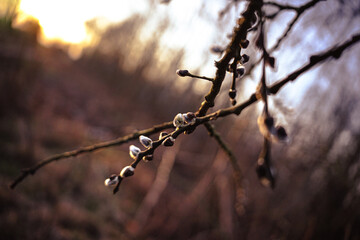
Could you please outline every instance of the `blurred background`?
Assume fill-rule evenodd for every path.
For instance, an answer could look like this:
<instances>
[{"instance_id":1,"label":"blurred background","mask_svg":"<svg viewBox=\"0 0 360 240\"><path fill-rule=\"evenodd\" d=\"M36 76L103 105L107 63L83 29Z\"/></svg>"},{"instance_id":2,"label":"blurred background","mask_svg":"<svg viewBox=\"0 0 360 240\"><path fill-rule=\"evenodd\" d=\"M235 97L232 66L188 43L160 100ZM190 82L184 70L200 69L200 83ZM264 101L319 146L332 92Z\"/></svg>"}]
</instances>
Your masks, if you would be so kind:
<instances>
[{"instance_id":1,"label":"blurred background","mask_svg":"<svg viewBox=\"0 0 360 240\"><path fill-rule=\"evenodd\" d=\"M216 69L212 64L222 56L210 50L215 46L225 48L237 18L246 6L246 2L223 0L181 0L88 1L2 0L0 7L0 239L254 239L360 239L360 107L359 103L360 44L344 52L340 59L327 61L302 75L294 83L290 83L275 96L270 96L270 112L288 131L291 141L286 144L274 144L272 148L272 160L277 173L276 187L272 189L262 186L257 178L255 170L263 139L257 128L256 121L263 103L253 104L238 117L231 116L213 123L234 153L243 173L243 189L236 188L228 158L202 126L192 134L179 136L173 148L158 148L151 163L141 163L133 177L124 181L116 195L102 183L110 174L117 173L132 161L127 153L130 144L140 145L137 141L49 164L27 179L14 190L8 188L9 183L19 174L21 169L31 166L48 156L103 141L112 139L171 120L179 112L196 111L211 86L209 82L188 78L179 78L175 73L176 69L187 69L191 72L212 77ZM276 62L276 71L268 71L268 82L272 83L286 76L306 63L311 55L326 50L351 38L353 34L360 32L360 2L356 0L313 1L313 6L302 13L287 36L273 52ZM260 75L257 60L260 56L252 42L254 35L249 33L250 46L245 52L251 57L246 66L248 74L237 83L237 102L245 100L255 91ZM272 48L297 14L287 9L266 23L268 50ZM213 111L231 105L228 96L230 78L225 80ZM276 2L301 6L309 1L283 1ZM277 12L277 7L266 6L265 10L268 15Z\"/></svg>"}]
</instances>

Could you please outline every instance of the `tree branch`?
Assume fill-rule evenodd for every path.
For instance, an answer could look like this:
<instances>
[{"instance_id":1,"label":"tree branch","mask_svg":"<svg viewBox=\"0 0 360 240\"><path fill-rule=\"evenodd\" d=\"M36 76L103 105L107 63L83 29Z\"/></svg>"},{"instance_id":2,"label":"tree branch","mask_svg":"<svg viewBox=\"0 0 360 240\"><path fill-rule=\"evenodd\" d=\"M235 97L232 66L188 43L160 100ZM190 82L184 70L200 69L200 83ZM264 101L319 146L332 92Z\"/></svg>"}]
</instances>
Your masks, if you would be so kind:
<instances>
[{"instance_id":1,"label":"tree branch","mask_svg":"<svg viewBox=\"0 0 360 240\"><path fill-rule=\"evenodd\" d=\"M246 40L247 30L250 29L255 16L255 12L261 10L262 1L251 1L245 11L239 19L239 26L235 27L233 37L231 41L225 51L225 53L221 60L215 63L215 65L217 68L216 75L214 79L212 87L209 93L205 96L205 100L202 103L199 109L198 108L197 116L204 116L207 112L209 108L214 106L215 104L214 102L217 95L219 94L222 83L225 77L226 72L228 65L231 60L235 55L236 50L239 46L241 40Z\"/></svg>"},{"instance_id":2,"label":"tree branch","mask_svg":"<svg viewBox=\"0 0 360 240\"><path fill-rule=\"evenodd\" d=\"M40 162L34 166L26 169L23 169L21 174L11 183L10 188L13 189L29 175L34 175L38 169L39 169L52 162L63 159L77 156L84 153L93 152L93 151L118 145L120 145L129 141L137 138L141 135L145 135L147 136L161 131L165 129L173 128L172 122L166 122L161 124L160 124L144 130L138 131L133 133L113 140L102 142L96 144L83 147L70 151L59 154L54 155Z\"/></svg>"},{"instance_id":3,"label":"tree branch","mask_svg":"<svg viewBox=\"0 0 360 240\"><path fill-rule=\"evenodd\" d=\"M248 100L239 105L219 110L211 114L201 117L196 118L194 123L182 126L183 127L177 127L175 131L163 137L158 140L153 142L152 147L140 152L132 163L128 166L123 169L125 169L130 167L132 172L131 177L133 174L133 172L138 164L144 157L148 155L152 155L155 150L166 141L170 140L173 145L175 140L180 134L189 132L194 130L197 126L215 120L220 117L224 117L233 114L239 115L243 110L258 100L258 93L254 92ZM345 49L358 41L360 37L360 36L355 36L349 41L337 47L334 47L327 52L317 55L312 56L310 59L310 63L306 65L298 70L294 72L284 79L273 85L269 90L270 93L275 93L285 84L291 80L294 80L304 72L315 66L318 63L327 59L332 56L338 58L342 55L341 54ZM121 177L119 182L115 188L114 193L116 193L120 184L120 183L123 178Z\"/></svg>"},{"instance_id":4,"label":"tree branch","mask_svg":"<svg viewBox=\"0 0 360 240\"><path fill-rule=\"evenodd\" d=\"M121 144L137 138L141 135L149 135L160 131L166 129L172 128L173 126L172 122L167 122L144 130L135 132L132 134L113 140L105 142L101 142L96 144L84 147L71 151L52 156L42 161L30 168L23 170L21 175L12 182L10 186L13 189L29 175L33 175L37 170L54 161L71 157L74 157L83 153L89 152ZM296 79L303 73L307 71L319 63L333 57L337 59L340 58L344 50L356 43L360 41L360 33L358 33L349 40L338 46L333 47L326 52L311 56L309 63L285 77L285 78L272 85L269 89L269 94L275 94L286 84L290 81L294 81ZM258 100L255 93L253 93L248 100L235 106L219 110L205 116L199 116L194 124L188 125L177 129L171 133L171 137L175 138L185 131L193 129L200 125L216 119L220 117L224 117L233 114L239 115L243 110ZM199 110L200 113L206 112L209 107L209 102L205 101ZM154 149L146 150L140 154L141 158L150 151L154 151ZM210 94L213 98L212 102L217 95L216 91ZM138 159L132 164L135 168L140 159ZM165 138L160 141L157 147L163 142ZM217 77L219 82L221 79ZM221 82L217 84L221 84Z\"/></svg>"},{"instance_id":5,"label":"tree branch","mask_svg":"<svg viewBox=\"0 0 360 240\"><path fill-rule=\"evenodd\" d=\"M319 54L311 56L309 63L300 68L281 80L278 81L268 88L270 94L275 94L286 84L290 81L293 81L299 77L300 75L309 70L319 63L329 59L329 58L333 57L336 59L340 58L344 50L351 46L360 41L360 32L359 34L354 35L351 39L342 44L338 46L333 47L329 50ZM243 110L258 100L255 93L253 93L248 100L242 103L235 106L219 110L213 113L207 115L203 117L199 117L197 120L196 125L202 124L209 121L215 120L220 117L224 117L233 114L239 115Z\"/></svg>"}]
</instances>

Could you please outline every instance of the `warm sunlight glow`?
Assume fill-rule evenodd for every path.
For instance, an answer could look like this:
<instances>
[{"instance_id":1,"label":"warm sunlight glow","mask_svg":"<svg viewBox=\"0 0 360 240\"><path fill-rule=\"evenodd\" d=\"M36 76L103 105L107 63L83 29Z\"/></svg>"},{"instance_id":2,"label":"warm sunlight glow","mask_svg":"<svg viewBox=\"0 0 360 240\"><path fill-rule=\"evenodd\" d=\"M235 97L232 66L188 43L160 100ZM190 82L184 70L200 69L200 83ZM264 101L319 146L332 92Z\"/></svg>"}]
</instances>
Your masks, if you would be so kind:
<instances>
[{"instance_id":1,"label":"warm sunlight glow","mask_svg":"<svg viewBox=\"0 0 360 240\"><path fill-rule=\"evenodd\" d=\"M134 0L130 1L112 0L26 0L22 0L19 7L20 13L20 18L24 19L28 16L38 19L42 31L39 37L39 42L45 45L56 43L63 43L71 45L67 50L71 58L76 59L82 55L82 48L96 42L96 40L86 26L87 22L94 19L100 20L101 27L105 27L111 24L118 23L137 13L149 18L141 33L144 41L153 37L157 30L164 22L169 21L170 26L164 33L160 40L160 44L165 47L172 49L184 48L185 52L184 59L187 65L193 66L197 68L207 69L212 71L213 67L212 63L208 66L204 65L203 61L209 52L209 46L214 42L218 42L219 38L215 37L216 28L214 28L214 23L218 22L218 11L215 9L221 9L223 2L216 0L207 0L206 9L202 1L185 0L179 1L172 1L168 4L162 4L146 0ZM229 25L227 32L231 32L232 26ZM199 16L199 13L203 13L205 17Z\"/></svg>"},{"instance_id":2,"label":"warm sunlight glow","mask_svg":"<svg viewBox=\"0 0 360 240\"><path fill-rule=\"evenodd\" d=\"M168 22L168 28L162 34L160 41L161 49L184 49L184 66L192 66L193 69L200 69L204 74L209 73L213 73L213 62L207 63L203 61L210 56L209 48L213 44L226 44L228 40L223 41L214 24L219 24L218 13L218 9L223 9L225 2L216 0L206 0L206 5L201 1L186 0L176 1L172 1L167 4L161 4L160 1L138 0L124 1L116 0L22 0L19 7L20 13L20 18L25 20L26 16L30 16L38 20L42 30L38 40L42 45L50 45L54 43L62 43L69 45L65 48L72 60L81 57L83 48L92 45L96 44L101 33L107 26L121 22L135 14L145 17L148 20L139 28L141 31L141 40L146 41L153 38L161 26ZM87 22L96 19L100 31L95 34L87 27ZM233 25L223 24L222 28L224 32L231 33ZM159 58L166 59L166 51L157 53ZM201 82L197 84L202 92L203 87L206 83ZM234 19L239 13L232 13ZM219 56L211 56L217 59Z\"/></svg>"},{"instance_id":3,"label":"warm sunlight glow","mask_svg":"<svg viewBox=\"0 0 360 240\"><path fill-rule=\"evenodd\" d=\"M145 10L147 6L140 0L131 1L131 3L115 0L105 0L101 1L91 0L22 0L20 6L21 13L32 16L39 20L43 33L40 40L44 43L55 41L77 44L89 42L90 38L86 30L86 22L95 18L104 18L110 22L118 22L123 20L136 12L140 12Z\"/></svg>"}]
</instances>

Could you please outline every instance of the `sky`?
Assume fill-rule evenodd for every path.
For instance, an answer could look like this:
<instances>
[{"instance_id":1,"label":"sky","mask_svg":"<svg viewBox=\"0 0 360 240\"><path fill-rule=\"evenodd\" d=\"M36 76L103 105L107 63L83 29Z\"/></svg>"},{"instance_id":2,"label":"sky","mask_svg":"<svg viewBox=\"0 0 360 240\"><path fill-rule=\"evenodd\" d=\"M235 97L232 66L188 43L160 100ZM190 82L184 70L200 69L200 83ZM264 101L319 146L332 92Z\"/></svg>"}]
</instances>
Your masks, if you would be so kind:
<instances>
[{"instance_id":1,"label":"sky","mask_svg":"<svg viewBox=\"0 0 360 240\"><path fill-rule=\"evenodd\" d=\"M120 22L127 18L132 14L138 12L143 12L147 6L145 5L146 1L140 0L125 1L111 0L101 0L103 1L90 0L22 0L19 8L21 12L34 17L38 19L43 31L42 39L44 42L54 40L60 40L66 43L74 43L72 44L86 43L88 39L85 23L90 20L96 17L102 17L111 22Z\"/></svg>"},{"instance_id":2,"label":"sky","mask_svg":"<svg viewBox=\"0 0 360 240\"><path fill-rule=\"evenodd\" d=\"M39 39L42 44L48 45L54 42L61 42L81 48L92 43L92 35L87 31L86 22L95 18L104 20L103 22L110 24L120 23L134 14L148 15L152 18L148 21L149 31L143 33L145 38L151 37L153 33L150 29L157 27L164 18L164 16L168 16L170 20L170 30L165 32L161 44L170 48L185 48L185 60L189 65L194 66L198 65L203 62L205 52L208 52L209 46L215 42L214 38L216 30L213 23L217 21L219 11L224 5L225 1L211 0L203 1L183 0L179 1L175 0L167 4L160 4L160 0L134 0L130 1L110 0L41 0L22 0L19 8L22 15L27 16L29 15L39 20L42 30L42 34ZM77 58L81 54L74 54L70 53L73 58ZM205 13L205 17L199 17L199 12ZM232 26L230 24L227 30L231 32Z\"/></svg>"}]
</instances>

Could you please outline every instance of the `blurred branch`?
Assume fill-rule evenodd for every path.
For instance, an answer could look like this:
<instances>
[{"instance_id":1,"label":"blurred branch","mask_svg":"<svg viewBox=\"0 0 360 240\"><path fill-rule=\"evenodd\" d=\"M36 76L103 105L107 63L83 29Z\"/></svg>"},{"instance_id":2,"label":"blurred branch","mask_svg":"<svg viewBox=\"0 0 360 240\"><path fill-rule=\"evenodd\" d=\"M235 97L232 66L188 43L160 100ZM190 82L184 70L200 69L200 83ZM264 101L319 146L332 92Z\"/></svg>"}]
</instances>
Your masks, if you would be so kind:
<instances>
[{"instance_id":1,"label":"blurred branch","mask_svg":"<svg viewBox=\"0 0 360 240\"><path fill-rule=\"evenodd\" d=\"M209 190L213 182L216 175L216 172L223 171L226 167L225 161L223 161L224 155L223 151L218 150L216 155L213 160L212 165L209 161L208 166L208 170L202 175L200 179L192 189L185 197L185 198L181 200L182 204L181 208L173 209L177 212L171 214L171 216L168 220L167 226L166 226L171 234L178 232L184 222L188 221L189 217L194 213L194 209L199 206L199 201L204 198L206 194Z\"/></svg>"},{"instance_id":2,"label":"blurred branch","mask_svg":"<svg viewBox=\"0 0 360 240\"><path fill-rule=\"evenodd\" d=\"M294 7L289 5L282 5L275 2L267 2L263 4L265 5L269 5L274 6L278 8L278 11L271 15L267 16L268 19L272 19L276 17L281 11L286 10L292 10L296 12L296 15L290 23L289 23L287 28L282 35L277 41L275 45L269 50L270 53L277 49L280 45L282 41L286 38L288 34L291 30L302 14L307 10L313 7L318 3L321 1L326 1L324 0L313 0L303 5L298 7Z\"/></svg>"},{"instance_id":3,"label":"blurred branch","mask_svg":"<svg viewBox=\"0 0 360 240\"><path fill-rule=\"evenodd\" d=\"M321 54L311 56L310 58L310 62L301 68L297 70L290 74L282 80L281 80L276 83L269 89L271 94L276 94L284 85L290 81L294 81L298 76L307 71L319 63L324 61L330 58L330 57L334 57L336 59L340 58L344 50L356 43L360 41L360 33L357 34L352 36L352 38L341 45L333 47L329 50Z\"/></svg>"},{"instance_id":4,"label":"blurred branch","mask_svg":"<svg viewBox=\"0 0 360 240\"><path fill-rule=\"evenodd\" d=\"M235 5L241 1L235 0L231 0L231 1L227 3L223 10L222 9L219 13L219 18L222 18L230 9L233 5Z\"/></svg>"},{"instance_id":5,"label":"blurred branch","mask_svg":"<svg viewBox=\"0 0 360 240\"><path fill-rule=\"evenodd\" d=\"M277 10L276 14L280 12L282 10L295 10L298 8L290 5L286 5L280 4L276 2L264 2L264 5L273 6L278 8L278 12ZM269 18L273 18L273 15L269 16L267 17Z\"/></svg>"},{"instance_id":6,"label":"blurred branch","mask_svg":"<svg viewBox=\"0 0 360 240\"><path fill-rule=\"evenodd\" d=\"M314 6L319 2L322 1L327 1L325 0L312 0L305 4L298 7L295 7L290 5L286 5L280 4L276 2L264 2L264 5L272 6L278 8L278 11L277 11L273 14L267 16L267 18L272 19L276 17L281 11L286 10L291 10L296 11L298 15L300 15L307 10Z\"/></svg>"},{"instance_id":7,"label":"blurred branch","mask_svg":"<svg viewBox=\"0 0 360 240\"><path fill-rule=\"evenodd\" d=\"M269 5L274 6L279 8L279 10L273 14L271 15L266 16L266 18L271 19L275 18L282 10L292 10L296 11L296 15L288 25L286 29L282 35L279 38L273 47L268 50L269 55L271 55L274 51L278 49L283 40L287 37L289 33L292 29L295 24L299 19L302 14L307 10L314 6L321 1L327 1L325 0L313 0L299 7L296 7L288 5L282 5L275 2L265 2L264 5ZM253 69L262 61L263 57L263 56L256 61L250 65L247 69L247 74L250 75Z\"/></svg>"},{"instance_id":8,"label":"blurred branch","mask_svg":"<svg viewBox=\"0 0 360 240\"><path fill-rule=\"evenodd\" d=\"M213 125L207 122L204 125L209 133L209 135L215 139L219 145L228 156L232 167L233 168L234 176L237 186L239 187L241 186L242 178L242 173L240 168L235 157L235 156L231 150L228 146L223 140L220 135L215 129Z\"/></svg>"},{"instance_id":9,"label":"blurred branch","mask_svg":"<svg viewBox=\"0 0 360 240\"><path fill-rule=\"evenodd\" d=\"M242 179L243 181L243 175L240 167L235 156L231 150L228 146L223 140L220 135L215 129L213 125L209 123L205 123L204 125L208 131L211 137L212 137L216 140L219 145L227 155L230 161L231 166L233 170L233 176L235 184L236 194L236 205L235 209L237 214L240 215L244 212L244 203L245 201L243 184Z\"/></svg>"},{"instance_id":10,"label":"blurred branch","mask_svg":"<svg viewBox=\"0 0 360 240\"><path fill-rule=\"evenodd\" d=\"M137 212L134 218L138 225L137 228L139 235L143 229L145 224L147 223L153 209L158 202L169 181L169 177L175 162L178 153L181 145L180 142L173 148L171 148L164 152L159 166L157 172L155 179L150 189L147 193L143 201L139 207L138 206Z\"/></svg>"},{"instance_id":11,"label":"blurred branch","mask_svg":"<svg viewBox=\"0 0 360 240\"><path fill-rule=\"evenodd\" d=\"M38 169L43 167L52 162L63 159L77 156L84 153L88 153L97 150L114 146L120 145L129 141L137 138L141 135L150 135L156 133L165 129L173 128L172 122L166 122L152 127L144 130L138 131L133 133L110 141L102 142L96 144L83 147L70 151L59 154L54 155L40 162L31 168L23 169L21 175L16 179L14 181L10 186L11 189L13 189L29 175L34 175Z\"/></svg>"},{"instance_id":12,"label":"blurred branch","mask_svg":"<svg viewBox=\"0 0 360 240\"><path fill-rule=\"evenodd\" d=\"M278 48L283 40L287 37L288 34L291 30L294 25L298 20L301 14L297 14L293 20L288 24L287 28L282 35L277 41L275 45L268 51L271 52L272 52Z\"/></svg>"}]
</instances>

